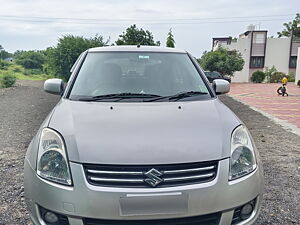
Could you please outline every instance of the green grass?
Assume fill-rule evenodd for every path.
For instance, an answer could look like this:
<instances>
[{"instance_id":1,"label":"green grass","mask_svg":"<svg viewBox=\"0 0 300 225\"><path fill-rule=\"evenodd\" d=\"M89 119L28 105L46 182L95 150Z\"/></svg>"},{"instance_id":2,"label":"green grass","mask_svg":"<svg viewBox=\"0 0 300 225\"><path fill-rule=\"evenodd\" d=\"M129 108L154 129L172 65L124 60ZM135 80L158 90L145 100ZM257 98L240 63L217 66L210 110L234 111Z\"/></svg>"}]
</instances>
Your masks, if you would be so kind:
<instances>
[{"instance_id":1,"label":"green grass","mask_svg":"<svg viewBox=\"0 0 300 225\"><path fill-rule=\"evenodd\" d=\"M19 80L46 80L52 78L53 78L53 76L44 74L30 75L25 75L21 73L13 73L5 72L8 73L16 77L18 81ZM1 78L4 74L3 71L0 70L0 76Z\"/></svg>"},{"instance_id":2,"label":"green grass","mask_svg":"<svg viewBox=\"0 0 300 225\"><path fill-rule=\"evenodd\" d=\"M40 69L26 69L22 66L11 62L7 62L0 60L0 88L10 87L15 85L15 80L46 80L50 78L53 78L53 76L42 73L44 72Z\"/></svg>"},{"instance_id":3,"label":"green grass","mask_svg":"<svg viewBox=\"0 0 300 225\"><path fill-rule=\"evenodd\" d=\"M15 75L18 81L19 80L46 80L50 78L53 78L53 76L44 74L34 75L26 75L18 73L16 74Z\"/></svg>"},{"instance_id":4,"label":"green grass","mask_svg":"<svg viewBox=\"0 0 300 225\"><path fill-rule=\"evenodd\" d=\"M53 76L45 74L40 70L36 69L26 69L23 67L22 66L11 63L10 63L4 68L0 69L0 77L1 77L5 74L7 74L15 76L17 79L18 80L46 80L50 78L53 78Z\"/></svg>"}]
</instances>

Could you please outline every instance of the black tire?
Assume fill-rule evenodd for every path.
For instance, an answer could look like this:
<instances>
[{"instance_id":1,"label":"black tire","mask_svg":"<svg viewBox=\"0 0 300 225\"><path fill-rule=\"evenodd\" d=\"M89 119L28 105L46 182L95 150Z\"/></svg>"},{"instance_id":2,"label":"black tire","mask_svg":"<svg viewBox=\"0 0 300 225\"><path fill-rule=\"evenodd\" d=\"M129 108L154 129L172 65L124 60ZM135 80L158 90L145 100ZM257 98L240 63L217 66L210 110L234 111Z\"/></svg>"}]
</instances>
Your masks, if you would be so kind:
<instances>
[{"instance_id":1,"label":"black tire","mask_svg":"<svg viewBox=\"0 0 300 225\"><path fill-rule=\"evenodd\" d=\"M278 95L282 95L282 86L280 86L277 90Z\"/></svg>"}]
</instances>

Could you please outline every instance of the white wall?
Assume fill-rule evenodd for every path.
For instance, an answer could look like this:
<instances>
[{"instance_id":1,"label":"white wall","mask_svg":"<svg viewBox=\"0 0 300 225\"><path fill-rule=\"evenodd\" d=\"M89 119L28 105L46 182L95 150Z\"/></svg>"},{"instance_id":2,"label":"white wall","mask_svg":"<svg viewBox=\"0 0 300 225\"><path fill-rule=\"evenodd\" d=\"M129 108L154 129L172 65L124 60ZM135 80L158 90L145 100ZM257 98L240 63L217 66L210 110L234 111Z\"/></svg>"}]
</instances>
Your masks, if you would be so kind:
<instances>
[{"instance_id":1,"label":"white wall","mask_svg":"<svg viewBox=\"0 0 300 225\"><path fill-rule=\"evenodd\" d=\"M266 49L265 62L265 67L271 67L274 65L277 70L277 71L282 72L288 74L289 70L289 59L291 38L268 38L267 41Z\"/></svg>"},{"instance_id":2,"label":"white wall","mask_svg":"<svg viewBox=\"0 0 300 225\"><path fill-rule=\"evenodd\" d=\"M295 78L295 82L297 85L298 80L300 80L300 46L298 49L297 64Z\"/></svg>"},{"instance_id":3,"label":"white wall","mask_svg":"<svg viewBox=\"0 0 300 225\"><path fill-rule=\"evenodd\" d=\"M250 53L251 39L251 35L249 38L248 36L244 38L240 38L235 42L231 42L231 44L229 45L222 45L222 47L226 48L229 50L237 50L241 53L243 58L245 62L245 64L242 70L234 73L234 75L232 78L232 82L249 82L249 69Z\"/></svg>"},{"instance_id":4,"label":"white wall","mask_svg":"<svg viewBox=\"0 0 300 225\"><path fill-rule=\"evenodd\" d=\"M251 35L249 35L249 36L245 38L241 38L237 40L236 45L236 49L241 53L243 58L245 62L243 69L240 71L235 72L233 78L232 77L232 82L249 82L249 71L250 55L251 39Z\"/></svg>"},{"instance_id":5,"label":"white wall","mask_svg":"<svg viewBox=\"0 0 300 225\"><path fill-rule=\"evenodd\" d=\"M267 38L265 57L265 65L264 69L249 69L250 61L251 38L251 34L247 36L238 38L236 42L233 42L229 45L225 44L221 44L221 46L230 50L238 50L242 55L245 61L244 67L241 71L235 72L231 82L249 82L253 72L257 70L263 70L267 67L270 68L274 65L276 67L277 71L282 72L288 74L290 70L289 68L290 48L291 38ZM299 61L300 57L298 55L298 72L297 72L300 77L300 65ZM299 49L298 52L299 55Z\"/></svg>"}]
</instances>

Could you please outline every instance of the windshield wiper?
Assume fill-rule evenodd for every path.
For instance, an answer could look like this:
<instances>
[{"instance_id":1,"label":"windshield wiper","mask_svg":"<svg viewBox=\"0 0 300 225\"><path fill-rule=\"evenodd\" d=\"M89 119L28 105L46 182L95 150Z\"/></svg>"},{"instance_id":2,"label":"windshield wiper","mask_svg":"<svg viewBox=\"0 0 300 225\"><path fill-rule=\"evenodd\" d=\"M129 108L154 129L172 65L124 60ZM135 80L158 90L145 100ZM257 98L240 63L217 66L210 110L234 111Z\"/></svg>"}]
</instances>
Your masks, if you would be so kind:
<instances>
[{"instance_id":1,"label":"windshield wiper","mask_svg":"<svg viewBox=\"0 0 300 225\"><path fill-rule=\"evenodd\" d=\"M148 100L144 100L147 102L151 102L161 100L167 98L169 100L174 100L176 101L181 99L184 98L200 95L204 95L208 94L207 92L193 91L186 91L188 92L183 92L175 94L176 95L166 96L160 97Z\"/></svg>"},{"instance_id":2,"label":"windshield wiper","mask_svg":"<svg viewBox=\"0 0 300 225\"><path fill-rule=\"evenodd\" d=\"M169 96L169 100L173 100L174 99L175 101L179 100L183 98L195 96L200 95L204 95L208 94L207 92L195 91L186 91L188 92L184 92L176 94L170 97Z\"/></svg>"},{"instance_id":3,"label":"windshield wiper","mask_svg":"<svg viewBox=\"0 0 300 225\"><path fill-rule=\"evenodd\" d=\"M88 97L82 98L77 99L80 101L95 101L107 99L117 99L134 98L148 98L159 97L163 97L158 95L153 94L139 93L117 93L113 94L101 95Z\"/></svg>"}]
</instances>

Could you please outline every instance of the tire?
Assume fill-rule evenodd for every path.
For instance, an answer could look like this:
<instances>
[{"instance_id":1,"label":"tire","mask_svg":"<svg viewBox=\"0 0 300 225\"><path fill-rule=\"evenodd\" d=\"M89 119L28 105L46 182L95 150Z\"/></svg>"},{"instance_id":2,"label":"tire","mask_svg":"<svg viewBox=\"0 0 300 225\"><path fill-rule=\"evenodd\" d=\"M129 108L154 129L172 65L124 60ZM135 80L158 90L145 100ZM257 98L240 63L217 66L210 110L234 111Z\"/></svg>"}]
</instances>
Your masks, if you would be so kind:
<instances>
[{"instance_id":1,"label":"tire","mask_svg":"<svg viewBox=\"0 0 300 225\"><path fill-rule=\"evenodd\" d=\"M283 94L282 91L282 86L278 88L277 91L278 95L282 95Z\"/></svg>"}]
</instances>

